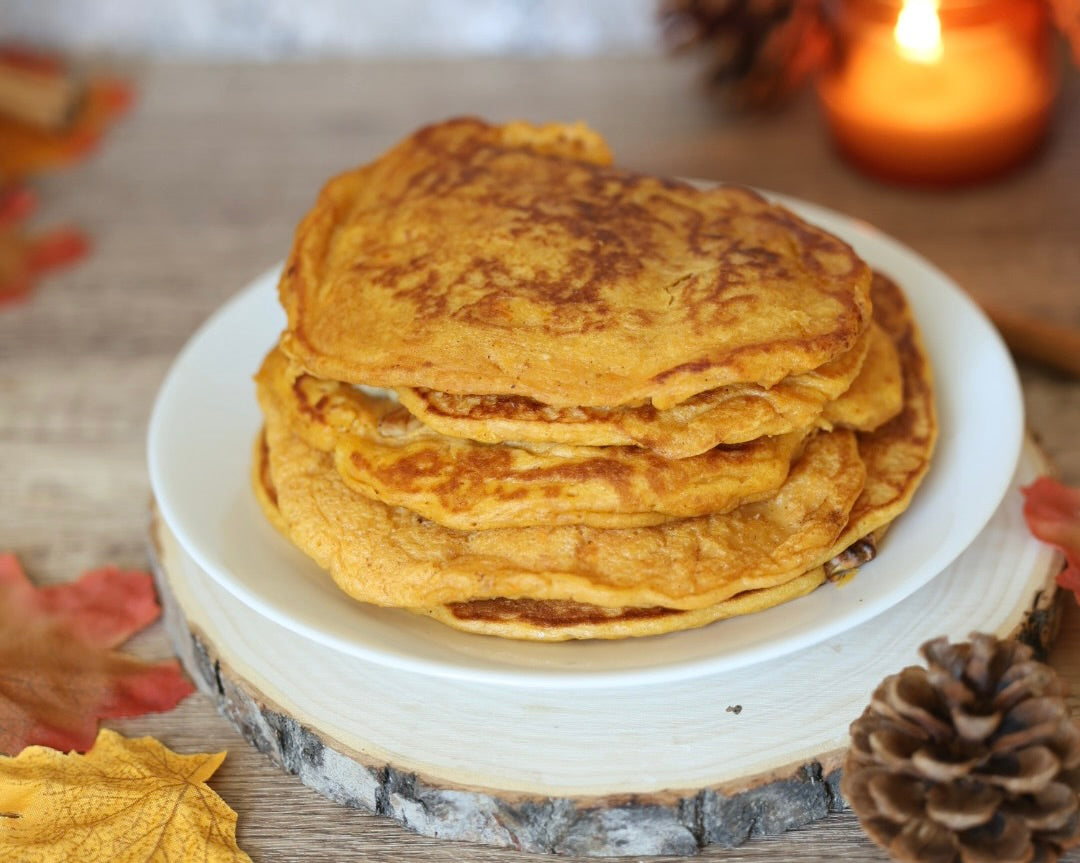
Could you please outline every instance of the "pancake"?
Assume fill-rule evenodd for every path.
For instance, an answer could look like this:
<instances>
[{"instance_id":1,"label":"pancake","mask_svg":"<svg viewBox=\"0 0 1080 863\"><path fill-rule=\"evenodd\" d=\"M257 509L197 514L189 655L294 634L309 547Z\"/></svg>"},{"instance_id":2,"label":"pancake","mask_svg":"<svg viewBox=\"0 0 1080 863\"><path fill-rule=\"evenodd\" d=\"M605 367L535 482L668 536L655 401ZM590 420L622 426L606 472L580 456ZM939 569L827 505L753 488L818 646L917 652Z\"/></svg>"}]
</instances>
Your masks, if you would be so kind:
<instances>
[{"instance_id":1,"label":"pancake","mask_svg":"<svg viewBox=\"0 0 1080 863\"><path fill-rule=\"evenodd\" d=\"M858 434L859 454L867 468L866 484L851 512L848 524L838 539L834 550L837 554L858 540L889 524L909 506L929 467L936 443L938 429L933 387L933 375L917 325L901 288L885 274L875 272L872 290L875 320L889 335L898 352L902 371L903 407L898 415L872 432Z\"/></svg>"},{"instance_id":2,"label":"pancake","mask_svg":"<svg viewBox=\"0 0 1080 863\"><path fill-rule=\"evenodd\" d=\"M639 445L668 458L687 458L717 446L743 443L762 436L782 435L799 430L836 425L870 431L899 412L902 401L899 359L886 334L876 324L866 329L854 348L817 370L784 379L770 389L752 384L736 384L707 391L662 412L649 404L618 408L586 407L558 408L519 396L457 395L421 389L400 388L396 391L402 404L424 424L445 435L492 443L511 441L548 442L585 446Z\"/></svg>"},{"instance_id":3,"label":"pancake","mask_svg":"<svg viewBox=\"0 0 1080 863\"><path fill-rule=\"evenodd\" d=\"M412 611L465 631L527 639L618 638L687 629L791 600L871 558L890 523L909 505L932 457L936 433L931 373L905 298L894 283L871 272L846 244L744 188L708 188L616 169L601 137L584 126L493 125L465 117L421 129L374 161L329 181L299 227L278 289L288 324L256 379L265 430L256 447L252 479L258 501L273 525L357 601Z\"/></svg>"},{"instance_id":4,"label":"pancake","mask_svg":"<svg viewBox=\"0 0 1080 863\"><path fill-rule=\"evenodd\" d=\"M853 348L870 318L870 271L845 243L746 189L724 185L709 189L608 167L606 149L596 135L578 127L491 126L475 119L457 119L422 129L373 162L329 181L299 228L278 289L288 320L282 349L316 377L387 388L412 387L457 394L519 395L557 407L622 406L647 401L662 411L708 390L741 382L766 386L818 368Z\"/></svg>"},{"instance_id":5,"label":"pancake","mask_svg":"<svg viewBox=\"0 0 1080 863\"><path fill-rule=\"evenodd\" d=\"M440 606L419 612L453 628L476 634L537 641L563 641L573 639L617 639L658 635L699 627L724 619L758 612L808 594L825 582L824 568L819 567L773 587L746 591L709 607L687 611L660 607L642 608L607 608L564 601L502 600L484 600Z\"/></svg>"},{"instance_id":6,"label":"pancake","mask_svg":"<svg viewBox=\"0 0 1080 863\"><path fill-rule=\"evenodd\" d=\"M873 325L868 354L857 377L841 397L825 404L821 417L826 424L851 428L861 431L872 431L899 414L904 406L903 374L898 349L891 336L875 321Z\"/></svg>"},{"instance_id":7,"label":"pancake","mask_svg":"<svg viewBox=\"0 0 1080 863\"><path fill-rule=\"evenodd\" d=\"M360 494L393 506L402 506L441 525L464 530L570 524L604 527L628 527L658 524L675 519L722 512L773 494L784 481L806 433L760 438L738 446L716 447L694 457L673 461L638 447L571 447L556 445L490 445L440 435L419 422L393 400L343 384L312 379L278 351L270 352L256 377L259 399L285 418L290 428L310 445L330 453L345 483Z\"/></svg>"},{"instance_id":8,"label":"pancake","mask_svg":"<svg viewBox=\"0 0 1080 863\"><path fill-rule=\"evenodd\" d=\"M756 612L807 594L824 582L832 562L775 587L749 590L707 608L688 611L660 607L640 608L607 608L564 600L496 599L456 603L423 609L408 609L465 632L528 640L559 641L574 639L615 639L656 635L702 626L726 618ZM260 432L255 444L253 482L256 498L271 524L288 538L288 530L277 506L277 494L270 477L265 433Z\"/></svg>"},{"instance_id":9,"label":"pancake","mask_svg":"<svg viewBox=\"0 0 1080 863\"><path fill-rule=\"evenodd\" d=\"M699 516L649 527L608 529L579 526L552 526L463 531L446 528L401 507L392 507L359 494L345 484L329 456L295 435L270 406L265 419L269 472L290 540L330 574L341 589L358 600L379 605L422 608L476 599L517 598L567 600L600 606L696 609L714 605L744 591L776 586L825 563L866 477L853 432L844 429L812 436L776 495L720 515Z\"/></svg>"},{"instance_id":10,"label":"pancake","mask_svg":"<svg viewBox=\"0 0 1080 863\"><path fill-rule=\"evenodd\" d=\"M268 521L280 533L287 538L289 534L287 525L281 514L278 503L277 492L270 473L269 452L264 429L260 431L255 440L252 458L251 481L256 500Z\"/></svg>"},{"instance_id":11,"label":"pancake","mask_svg":"<svg viewBox=\"0 0 1080 863\"><path fill-rule=\"evenodd\" d=\"M828 549L801 559L817 564L767 580L739 582L742 587L710 603L683 602L680 609L665 601L678 591L639 584L661 574L655 571L553 599L547 589L507 598L505 585L520 582L521 571L504 582L500 576L518 561L515 552L491 548L490 539L509 536L517 549L528 548L528 536L543 550L549 542L560 546L552 556L538 555L537 563L568 557L566 529L465 532L445 530L404 510L368 502L345 487L327 456L302 443L285 428L277 434L290 451L306 455L306 461L282 472L290 486L297 484L300 501L314 502L325 523L301 527L299 545L329 569L346 592L410 608L463 631L552 642L569 638L616 638L657 634L698 626L736 614L751 613L803 595L821 583L823 563L831 578L870 559L887 526L908 506L929 464L937 434L932 375L916 326L900 289L886 276L874 274L875 319L895 342L902 367L904 402L901 414L872 432L859 433L854 441L868 472L844 524ZM262 436L257 445L253 477L257 496L270 521L296 542L293 524L279 512L279 494L270 469L271 449ZM760 503L714 519L700 518L681 522L682 531L667 531L670 545L677 548L689 538L685 526L728 521L729 532L713 534L719 541L735 532L749 511L765 509ZM430 579L431 586L414 585L407 591L378 583L404 560L411 578ZM663 527L629 531L580 530L592 536L656 537ZM363 537L370 526L379 526L376 543L364 542L350 556L345 539ZM709 572L689 595L721 597ZM494 588L486 587L491 596L462 600L483 582L485 565ZM610 544L590 556L589 564L612 563ZM639 560L628 545L622 566L633 569ZM625 602L595 603L595 597L621 597ZM447 575L455 589L447 592L438 582ZM371 566L382 568L366 584L364 576ZM336 494L351 502L344 508L333 500ZM397 528L403 524L412 530L399 538ZM631 601L630 596L651 596L649 601ZM527 573L543 577L542 568L535 567ZM439 540L425 551L426 537ZM815 442L829 440L833 435L819 435ZM705 531L695 531L699 544ZM618 591L629 580L629 589Z\"/></svg>"},{"instance_id":12,"label":"pancake","mask_svg":"<svg viewBox=\"0 0 1080 863\"><path fill-rule=\"evenodd\" d=\"M889 422L871 432L858 434L859 451L868 469L865 485L821 572L814 570L773 588L745 592L713 607L682 613L664 607L605 609L587 605L514 600L455 603L424 612L444 624L469 632L533 640L556 641L571 638L616 638L664 633L698 626L732 616L760 611L813 591L825 577L834 580L849 575L875 556L889 525L908 507L928 467L934 449L937 427L930 366L911 312L898 286L884 274L874 273L873 294L875 319L896 347L895 356L901 363L904 398L901 412Z\"/></svg>"}]
</instances>

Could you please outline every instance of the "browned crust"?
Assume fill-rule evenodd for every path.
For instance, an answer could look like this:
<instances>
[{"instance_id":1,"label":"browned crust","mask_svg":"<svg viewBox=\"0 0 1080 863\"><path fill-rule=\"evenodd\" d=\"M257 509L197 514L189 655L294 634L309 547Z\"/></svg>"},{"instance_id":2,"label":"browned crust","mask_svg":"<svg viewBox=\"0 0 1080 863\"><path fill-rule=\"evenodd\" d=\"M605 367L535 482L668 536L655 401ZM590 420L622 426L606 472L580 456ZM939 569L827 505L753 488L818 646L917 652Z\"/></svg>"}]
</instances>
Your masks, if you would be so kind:
<instances>
[{"instance_id":1,"label":"browned crust","mask_svg":"<svg viewBox=\"0 0 1080 863\"><path fill-rule=\"evenodd\" d=\"M686 183L609 168L602 159L581 160L581 148L529 147L530 136L545 134L516 123L516 135L474 119L459 119L423 129L374 162L330 181L300 228L279 291L290 323L281 343L286 351L319 377L386 387L422 387L456 393L523 394L552 405L618 405L650 400L659 408L668 408L710 388L741 382L772 384L786 376L814 369L852 347L870 318L869 271L846 244L746 189L728 186L702 190Z\"/></svg>"},{"instance_id":2,"label":"browned crust","mask_svg":"<svg viewBox=\"0 0 1080 863\"><path fill-rule=\"evenodd\" d=\"M303 441L332 455L344 482L358 493L389 505L405 507L444 526L461 530L569 524L616 528L656 525L678 519L722 512L770 496L782 485L805 437L805 432L760 438L742 444L716 447L686 459L670 460L641 447L579 447L549 444L488 444L443 436L423 425L387 397L372 397L347 384L316 379L304 373L279 351L271 351L256 377L260 401L271 404Z\"/></svg>"}]
</instances>

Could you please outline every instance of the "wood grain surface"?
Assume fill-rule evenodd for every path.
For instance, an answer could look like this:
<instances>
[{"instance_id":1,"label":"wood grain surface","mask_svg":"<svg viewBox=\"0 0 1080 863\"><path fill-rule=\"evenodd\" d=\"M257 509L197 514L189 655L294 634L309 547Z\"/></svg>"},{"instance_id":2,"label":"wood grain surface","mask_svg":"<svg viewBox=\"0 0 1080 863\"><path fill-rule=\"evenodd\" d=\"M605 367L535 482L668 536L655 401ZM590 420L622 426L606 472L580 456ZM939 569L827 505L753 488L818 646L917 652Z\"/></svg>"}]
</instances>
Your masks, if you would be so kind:
<instances>
[{"instance_id":1,"label":"wood grain surface","mask_svg":"<svg viewBox=\"0 0 1080 863\"><path fill-rule=\"evenodd\" d=\"M496 119L586 119L608 137L621 164L652 171L748 183L805 198L864 219L912 246L982 300L1063 325L1080 326L1080 81L1074 72L1066 77L1053 138L1033 164L992 184L947 193L888 187L853 172L832 153L810 96L777 114L740 120L724 116L697 89L697 68L679 61L627 60L209 66L155 65L131 70L141 94L137 108L89 162L36 182L43 199L42 225L72 220L91 232L96 250L86 263L48 280L27 304L0 310L0 548L16 551L34 580L55 584L101 563L145 567L149 488L144 455L146 424L156 389L176 352L200 322L226 298L285 254L295 225L326 176L373 156L418 124L468 111ZM276 769L246 744L202 696L193 696L172 713L110 724L127 735L152 734L179 751L229 750L229 756L212 784L239 813L239 841L255 861L509 861L538 859L513 852L414 836L387 819L334 805ZM1080 486L1080 381L1021 361L1028 422L1067 482ZM707 849L698 859L744 861L883 861L850 814L841 813L783 836L757 839L735 850ZM1080 614L1070 600L1052 662L1080 694ZM167 655L171 649L160 624L131 641L129 649L149 658ZM917 659L897 656L897 669Z\"/></svg>"}]
</instances>

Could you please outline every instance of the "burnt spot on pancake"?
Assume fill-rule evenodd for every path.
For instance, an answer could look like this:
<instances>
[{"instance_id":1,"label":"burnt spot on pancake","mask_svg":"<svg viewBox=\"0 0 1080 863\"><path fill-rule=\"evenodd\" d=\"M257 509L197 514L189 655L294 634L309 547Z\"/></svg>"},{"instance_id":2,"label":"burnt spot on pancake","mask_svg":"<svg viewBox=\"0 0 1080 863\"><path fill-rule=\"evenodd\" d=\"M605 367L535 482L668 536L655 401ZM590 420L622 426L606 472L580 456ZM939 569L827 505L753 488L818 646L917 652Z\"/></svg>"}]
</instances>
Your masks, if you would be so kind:
<instances>
[{"instance_id":1,"label":"burnt spot on pancake","mask_svg":"<svg viewBox=\"0 0 1080 863\"><path fill-rule=\"evenodd\" d=\"M258 439L257 465L258 477L261 487L267 498L274 507L278 506L277 490L274 484L270 473L269 450L265 432L260 432Z\"/></svg>"},{"instance_id":2,"label":"burnt spot on pancake","mask_svg":"<svg viewBox=\"0 0 1080 863\"><path fill-rule=\"evenodd\" d=\"M652 619L686 614L680 610L661 607L621 607L609 608L568 601L496 598L458 603L451 603L446 606L457 619L465 621L508 622L519 622L535 627L568 627L608 623L618 620L628 621Z\"/></svg>"}]
</instances>

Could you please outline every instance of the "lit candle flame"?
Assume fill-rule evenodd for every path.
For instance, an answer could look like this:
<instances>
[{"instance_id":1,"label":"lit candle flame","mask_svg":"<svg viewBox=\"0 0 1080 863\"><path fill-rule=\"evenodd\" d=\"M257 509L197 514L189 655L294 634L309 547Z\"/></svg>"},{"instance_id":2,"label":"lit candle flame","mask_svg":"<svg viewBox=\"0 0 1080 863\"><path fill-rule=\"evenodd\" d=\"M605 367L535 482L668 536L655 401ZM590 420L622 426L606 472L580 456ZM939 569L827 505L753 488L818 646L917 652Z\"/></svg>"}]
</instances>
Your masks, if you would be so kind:
<instances>
[{"instance_id":1,"label":"lit candle flame","mask_svg":"<svg viewBox=\"0 0 1080 863\"><path fill-rule=\"evenodd\" d=\"M910 61L927 64L934 63L942 59L943 51L940 21L937 10L937 0L905 0L893 33L901 55Z\"/></svg>"}]
</instances>

